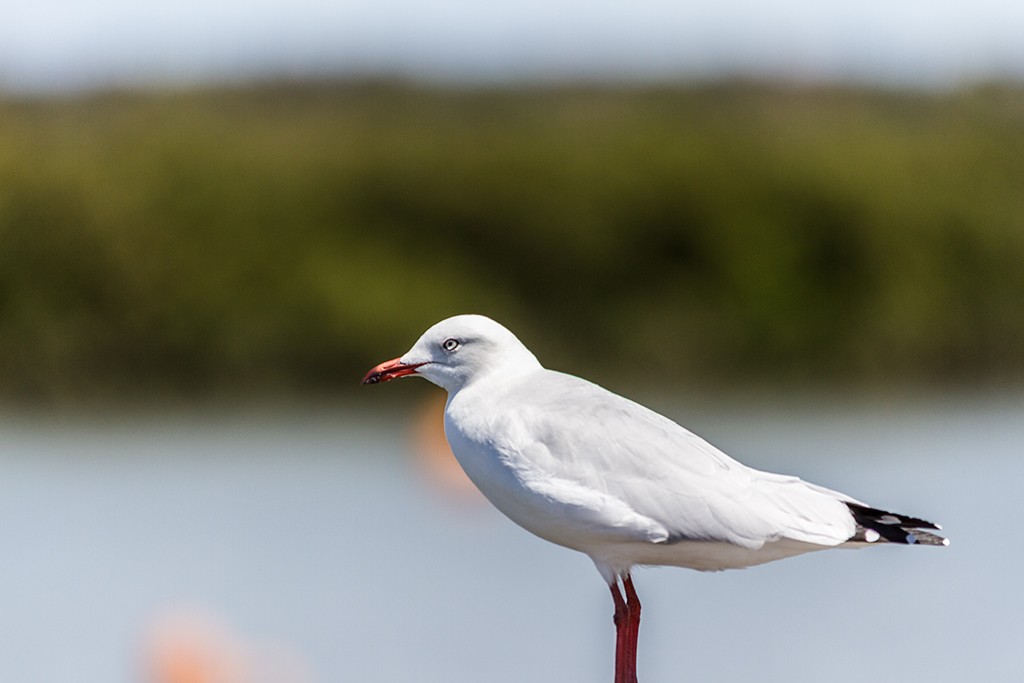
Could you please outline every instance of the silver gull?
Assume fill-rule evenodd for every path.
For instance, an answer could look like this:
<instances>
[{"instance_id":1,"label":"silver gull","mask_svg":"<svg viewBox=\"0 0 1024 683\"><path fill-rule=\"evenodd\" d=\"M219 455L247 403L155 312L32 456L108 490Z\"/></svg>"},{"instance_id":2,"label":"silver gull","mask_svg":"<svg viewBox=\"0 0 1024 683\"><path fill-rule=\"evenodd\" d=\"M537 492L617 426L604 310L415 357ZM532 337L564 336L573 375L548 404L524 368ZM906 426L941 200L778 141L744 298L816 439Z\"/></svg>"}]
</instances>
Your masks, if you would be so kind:
<instances>
[{"instance_id":1,"label":"silver gull","mask_svg":"<svg viewBox=\"0 0 1024 683\"><path fill-rule=\"evenodd\" d=\"M890 543L948 546L947 540L933 533L939 525L875 508L848 496L789 476L764 472L745 466L670 419L584 379L545 368L511 331L483 315L458 315L435 324L402 356L374 367L362 381L367 385L406 376L421 376L449 392L444 414L445 433L452 451L470 479L497 508L517 524L545 540L588 554L612 591L616 632L615 683L634 683L640 604L629 572L636 565L668 565L708 571L747 567L816 550Z\"/></svg>"}]
</instances>

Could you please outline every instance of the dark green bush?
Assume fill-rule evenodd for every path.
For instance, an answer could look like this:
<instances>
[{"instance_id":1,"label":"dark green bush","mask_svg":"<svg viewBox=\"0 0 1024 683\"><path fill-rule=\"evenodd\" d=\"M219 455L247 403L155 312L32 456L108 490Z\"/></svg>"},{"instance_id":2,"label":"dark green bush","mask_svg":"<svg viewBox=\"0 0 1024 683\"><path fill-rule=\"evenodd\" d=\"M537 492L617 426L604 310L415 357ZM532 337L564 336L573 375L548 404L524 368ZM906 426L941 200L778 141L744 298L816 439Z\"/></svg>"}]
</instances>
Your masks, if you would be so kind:
<instances>
[{"instance_id":1,"label":"dark green bush","mask_svg":"<svg viewBox=\"0 0 1024 683\"><path fill-rule=\"evenodd\" d=\"M319 83L171 93L111 93L60 99L0 99L0 393L12 397L92 396L122 389L163 393L257 390L328 390L354 384L366 364L402 350L431 322L456 312L482 311L508 323L551 364L579 371L672 383L776 380L913 382L1021 378L1024 358L1024 92L1008 85L937 94L739 84L652 88L429 89L400 85Z\"/></svg>"}]
</instances>

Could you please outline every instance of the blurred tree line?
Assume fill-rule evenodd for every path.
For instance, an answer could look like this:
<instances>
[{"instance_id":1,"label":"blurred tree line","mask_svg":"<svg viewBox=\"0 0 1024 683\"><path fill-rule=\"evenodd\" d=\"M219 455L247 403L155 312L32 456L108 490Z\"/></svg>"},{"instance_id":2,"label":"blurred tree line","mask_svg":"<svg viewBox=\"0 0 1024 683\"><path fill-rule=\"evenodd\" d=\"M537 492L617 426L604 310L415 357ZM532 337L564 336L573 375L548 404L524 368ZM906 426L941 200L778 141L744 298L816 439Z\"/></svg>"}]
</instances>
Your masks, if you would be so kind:
<instances>
[{"instance_id":1,"label":"blurred tree line","mask_svg":"<svg viewBox=\"0 0 1024 683\"><path fill-rule=\"evenodd\" d=\"M616 375L666 384L775 381L932 383L1019 380L1024 373L1024 90L996 85L949 92L904 92L746 83L661 87L426 88L397 82L273 84L174 92L114 92L53 98L0 97L0 396L21 401L153 393L167 395L352 389L368 365L404 351L427 325L452 313L481 311L508 324L550 365L605 378Z\"/></svg>"}]
</instances>

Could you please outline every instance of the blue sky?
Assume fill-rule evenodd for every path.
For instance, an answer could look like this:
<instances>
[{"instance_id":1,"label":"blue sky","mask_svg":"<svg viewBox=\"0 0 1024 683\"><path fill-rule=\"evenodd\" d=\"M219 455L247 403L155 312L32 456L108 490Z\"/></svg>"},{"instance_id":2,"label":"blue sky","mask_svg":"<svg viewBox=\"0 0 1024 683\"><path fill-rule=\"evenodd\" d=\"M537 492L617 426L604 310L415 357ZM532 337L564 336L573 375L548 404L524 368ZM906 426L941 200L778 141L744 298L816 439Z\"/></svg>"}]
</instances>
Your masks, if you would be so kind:
<instances>
[{"instance_id":1,"label":"blue sky","mask_svg":"<svg viewBox=\"0 0 1024 683\"><path fill-rule=\"evenodd\" d=\"M893 85L945 86L975 79L997 77L1024 78L1024 3L1018 0L930 1L775 0L761 3L736 0L712 2L620 2L565 0L395 2L298 0L179 0L175 3L116 0L6 0L0 8L0 87L23 90L48 90L116 84L185 83L275 75L395 73L431 79L476 81L525 79L710 77L733 74L818 80L847 79Z\"/></svg>"}]
</instances>

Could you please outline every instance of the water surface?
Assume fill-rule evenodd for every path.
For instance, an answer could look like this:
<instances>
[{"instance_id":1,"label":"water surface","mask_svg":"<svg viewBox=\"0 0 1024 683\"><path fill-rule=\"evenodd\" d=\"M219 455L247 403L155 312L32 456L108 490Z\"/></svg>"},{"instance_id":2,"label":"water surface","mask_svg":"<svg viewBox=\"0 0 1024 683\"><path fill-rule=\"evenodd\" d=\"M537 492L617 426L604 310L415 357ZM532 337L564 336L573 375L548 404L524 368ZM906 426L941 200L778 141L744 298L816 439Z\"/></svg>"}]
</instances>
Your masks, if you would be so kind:
<instances>
[{"instance_id":1,"label":"water surface","mask_svg":"<svg viewBox=\"0 0 1024 683\"><path fill-rule=\"evenodd\" d=\"M0 681L152 682L153 642L169 623L206 620L272 681L456 681L588 683L611 679L613 647L610 597L587 557L536 540L485 505L445 497L413 462L404 413L374 418L337 411L310 416L268 412L210 418L150 416L136 419L9 419L0 426ZM676 569L637 570L636 579L645 607L638 670L644 683L662 681L994 682L1023 680L1024 596L1018 578L1024 554L1011 533L1021 511L1020 481L1024 481L1024 411L1019 401L1005 397L993 400L917 402L883 406L727 404L694 412L670 408L669 413L749 465L793 473L884 507L941 521L954 542L949 549L891 547L815 554L748 570L709 574Z\"/></svg>"}]
</instances>

